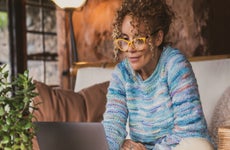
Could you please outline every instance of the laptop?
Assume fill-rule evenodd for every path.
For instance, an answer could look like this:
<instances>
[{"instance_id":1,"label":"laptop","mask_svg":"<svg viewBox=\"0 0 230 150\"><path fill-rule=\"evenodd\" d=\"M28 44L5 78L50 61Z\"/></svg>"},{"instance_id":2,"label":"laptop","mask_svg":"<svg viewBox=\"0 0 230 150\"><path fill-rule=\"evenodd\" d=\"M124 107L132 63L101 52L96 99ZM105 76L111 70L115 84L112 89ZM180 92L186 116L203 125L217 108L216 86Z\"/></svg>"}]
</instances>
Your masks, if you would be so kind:
<instances>
[{"instance_id":1,"label":"laptop","mask_svg":"<svg viewBox=\"0 0 230 150\"><path fill-rule=\"evenodd\" d=\"M40 150L109 150L105 135L103 124L94 122L95 123L89 122L34 122L36 129L36 138L37 136L38 143Z\"/></svg>"}]
</instances>

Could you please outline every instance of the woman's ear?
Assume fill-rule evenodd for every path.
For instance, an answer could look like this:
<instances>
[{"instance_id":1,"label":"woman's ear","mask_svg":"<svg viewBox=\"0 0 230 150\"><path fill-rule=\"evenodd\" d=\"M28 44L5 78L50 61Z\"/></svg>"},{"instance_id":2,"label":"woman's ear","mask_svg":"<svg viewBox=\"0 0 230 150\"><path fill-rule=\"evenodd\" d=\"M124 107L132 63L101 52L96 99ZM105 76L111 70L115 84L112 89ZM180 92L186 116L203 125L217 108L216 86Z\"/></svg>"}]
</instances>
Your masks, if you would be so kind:
<instances>
[{"instance_id":1,"label":"woman's ear","mask_svg":"<svg viewBox=\"0 0 230 150\"><path fill-rule=\"evenodd\" d=\"M156 46L160 46L162 44L164 36L164 34L162 30L159 30L156 35L155 38L155 44Z\"/></svg>"}]
</instances>

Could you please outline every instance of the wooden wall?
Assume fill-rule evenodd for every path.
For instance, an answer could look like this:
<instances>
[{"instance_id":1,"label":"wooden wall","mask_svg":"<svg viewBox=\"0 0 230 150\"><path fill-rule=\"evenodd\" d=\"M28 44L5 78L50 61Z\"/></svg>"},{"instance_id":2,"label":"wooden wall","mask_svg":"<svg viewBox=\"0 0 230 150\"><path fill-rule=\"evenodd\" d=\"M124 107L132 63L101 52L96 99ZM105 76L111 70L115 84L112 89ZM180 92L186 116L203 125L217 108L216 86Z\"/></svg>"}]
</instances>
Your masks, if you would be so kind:
<instances>
[{"instance_id":1,"label":"wooden wall","mask_svg":"<svg viewBox=\"0 0 230 150\"><path fill-rule=\"evenodd\" d=\"M88 0L88 1L84 8L80 11L75 11L73 18L73 22L75 29L75 34L78 50L79 57L79 61L100 61L111 59L113 56L112 52L111 29L111 25L114 17L114 13L119 6L122 0ZM173 8L176 14L176 18L174 24L173 24L168 37L175 47L179 48L186 56L190 57L196 55L205 55L209 54L207 35L209 14L210 6L207 0L185 0L181 1L175 0L167 0L168 4Z\"/></svg>"},{"instance_id":2,"label":"wooden wall","mask_svg":"<svg viewBox=\"0 0 230 150\"><path fill-rule=\"evenodd\" d=\"M82 10L83 11L76 11L73 15L73 22L75 29L75 35L77 43L79 57L79 61L96 61L100 60L101 61L105 60L112 59L113 55L113 46L112 41L113 43L111 36L112 24L116 9L120 6L120 0L88 0L88 1L86 5Z\"/></svg>"},{"instance_id":3,"label":"wooden wall","mask_svg":"<svg viewBox=\"0 0 230 150\"><path fill-rule=\"evenodd\" d=\"M225 54L230 54L230 50L229 45L230 39L229 34L230 36L230 1L228 0L210 0L210 9L208 25L208 44L210 54L214 55Z\"/></svg>"}]
</instances>

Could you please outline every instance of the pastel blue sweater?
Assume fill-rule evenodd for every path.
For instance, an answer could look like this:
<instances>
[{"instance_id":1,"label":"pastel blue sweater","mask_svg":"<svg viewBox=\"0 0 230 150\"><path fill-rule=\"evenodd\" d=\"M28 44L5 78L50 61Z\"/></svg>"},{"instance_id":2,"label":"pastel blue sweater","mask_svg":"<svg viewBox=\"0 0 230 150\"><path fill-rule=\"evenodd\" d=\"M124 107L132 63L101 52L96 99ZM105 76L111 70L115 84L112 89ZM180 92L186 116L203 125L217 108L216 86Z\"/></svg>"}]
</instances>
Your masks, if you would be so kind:
<instances>
[{"instance_id":1,"label":"pastel blue sweater","mask_svg":"<svg viewBox=\"0 0 230 150\"><path fill-rule=\"evenodd\" d=\"M159 60L157 67L148 79L144 80L136 73L132 69L127 59L125 59L117 65L113 73L108 90L107 97L106 112L105 110L103 123L110 150L119 150L123 142L127 135L126 129L127 117L129 120L130 136L132 140L143 143L147 149L158 150L169 150L180 142L182 138L193 137L200 137L209 139L206 123L201 105L196 79L192 69L191 65L184 55L178 50L171 47L165 47Z\"/></svg>"}]
</instances>

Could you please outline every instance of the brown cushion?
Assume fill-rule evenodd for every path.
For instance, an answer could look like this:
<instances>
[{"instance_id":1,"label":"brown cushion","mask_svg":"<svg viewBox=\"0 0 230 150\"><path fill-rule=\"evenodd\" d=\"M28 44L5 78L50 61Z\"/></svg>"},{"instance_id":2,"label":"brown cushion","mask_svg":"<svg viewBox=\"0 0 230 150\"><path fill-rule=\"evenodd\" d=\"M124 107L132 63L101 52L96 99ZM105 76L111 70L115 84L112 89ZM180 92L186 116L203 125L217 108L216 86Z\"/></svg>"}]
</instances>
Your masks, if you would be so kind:
<instances>
[{"instance_id":1,"label":"brown cushion","mask_svg":"<svg viewBox=\"0 0 230 150\"><path fill-rule=\"evenodd\" d=\"M53 89L45 84L41 82L35 81L35 83L36 89L39 95L38 96L34 98L34 103L38 110L35 110L33 113L35 117L36 121L86 121L86 109L84 100L82 96L78 93L74 93L73 91L67 90L57 89Z\"/></svg>"},{"instance_id":2,"label":"brown cushion","mask_svg":"<svg viewBox=\"0 0 230 150\"><path fill-rule=\"evenodd\" d=\"M109 81L105 81L107 82L101 82L103 83L96 84L90 87L83 89L80 91L78 92L81 94L85 101L86 109L87 122L98 122L102 121L103 117L103 114L105 110L106 101L106 97L107 89L109 85Z\"/></svg>"},{"instance_id":3,"label":"brown cushion","mask_svg":"<svg viewBox=\"0 0 230 150\"><path fill-rule=\"evenodd\" d=\"M109 85L109 81L108 81L93 85L80 91L76 93L73 90L54 89L39 81L34 81L38 95L38 96L34 98L34 104L38 110L33 111L36 121L78 121L85 122L83 121L94 122L101 122L103 114L105 110L106 98L107 89Z\"/></svg>"}]
</instances>

